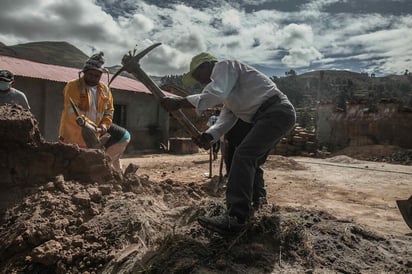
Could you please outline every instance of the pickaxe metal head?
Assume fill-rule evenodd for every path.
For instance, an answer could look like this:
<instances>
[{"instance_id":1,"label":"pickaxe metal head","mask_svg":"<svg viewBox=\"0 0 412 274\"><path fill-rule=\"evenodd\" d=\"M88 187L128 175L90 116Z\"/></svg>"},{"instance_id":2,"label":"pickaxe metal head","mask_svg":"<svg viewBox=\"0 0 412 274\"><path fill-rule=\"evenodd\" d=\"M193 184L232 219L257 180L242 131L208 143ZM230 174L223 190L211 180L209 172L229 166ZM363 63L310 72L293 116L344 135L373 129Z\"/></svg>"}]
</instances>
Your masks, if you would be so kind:
<instances>
[{"instance_id":1,"label":"pickaxe metal head","mask_svg":"<svg viewBox=\"0 0 412 274\"><path fill-rule=\"evenodd\" d=\"M130 50L128 54L123 56L122 61L122 66L119 71L116 72L113 76L109 82L109 86L113 81L120 73L124 71L131 72L135 66L139 66L139 63L140 59L150 52L152 50L157 47L161 45L161 43L156 43L152 45L143 50L137 54L135 54L136 50L136 48L133 52L133 55Z\"/></svg>"},{"instance_id":2,"label":"pickaxe metal head","mask_svg":"<svg viewBox=\"0 0 412 274\"><path fill-rule=\"evenodd\" d=\"M397 205L400 212L404 220L411 230L412 228L412 196L407 200L396 200Z\"/></svg>"}]
</instances>

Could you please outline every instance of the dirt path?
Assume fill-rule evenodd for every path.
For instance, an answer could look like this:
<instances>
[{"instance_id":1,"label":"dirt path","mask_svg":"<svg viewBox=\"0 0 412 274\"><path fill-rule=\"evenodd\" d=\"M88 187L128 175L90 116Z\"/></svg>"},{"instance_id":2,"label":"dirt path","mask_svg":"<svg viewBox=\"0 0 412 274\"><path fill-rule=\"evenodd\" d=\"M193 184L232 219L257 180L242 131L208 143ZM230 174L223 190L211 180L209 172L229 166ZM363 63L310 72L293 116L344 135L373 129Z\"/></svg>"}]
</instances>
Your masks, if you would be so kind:
<instances>
[{"instance_id":1,"label":"dirt path","mask_svg":"<svg viewBox=\"0 0 412 274\"><path fill-rule=\"evenodd\" d=\"M324 210L339 218L352 220L374 231L391 236L399 236L411 233L411 231L404 222L396 206L396 199L407 199L412 193L412 166L396 165L384 163L357 160L343 155L325 159L319 159L300 157L286 157L271 155L264 167L269 202L282 206L303 207L313 209ZM133 158L126 158L122 160L123 165L134 163L140 166L138 173L148 175L151 181L160 181L168 179L186 183L205 183L209 181L209 155L205 152L191 155L172 155L168 154L146 155ZM217 176L219 172L219 159L213 162L212 175Z\"/></svg>"}]
</instances>

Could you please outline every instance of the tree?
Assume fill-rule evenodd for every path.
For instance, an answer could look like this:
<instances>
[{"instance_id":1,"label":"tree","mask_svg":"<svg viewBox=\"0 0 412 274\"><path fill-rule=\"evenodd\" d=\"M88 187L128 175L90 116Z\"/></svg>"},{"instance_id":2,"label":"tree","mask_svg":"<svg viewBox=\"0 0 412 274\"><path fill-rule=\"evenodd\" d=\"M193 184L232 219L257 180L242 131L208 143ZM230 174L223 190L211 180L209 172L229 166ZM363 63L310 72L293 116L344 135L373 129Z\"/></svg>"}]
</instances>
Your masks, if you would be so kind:
<instances>
[{"instance_id":1,"label":"tree","mask_svg":"<svg viewBox=\"0 0 412 274\"><path fill-rule=\"evenodd\" d=\"M290 76L296 76L297 75L295 71L293 69L289 70L291 71L285 72L285 75Z\"/></svg>"}]
</instances>

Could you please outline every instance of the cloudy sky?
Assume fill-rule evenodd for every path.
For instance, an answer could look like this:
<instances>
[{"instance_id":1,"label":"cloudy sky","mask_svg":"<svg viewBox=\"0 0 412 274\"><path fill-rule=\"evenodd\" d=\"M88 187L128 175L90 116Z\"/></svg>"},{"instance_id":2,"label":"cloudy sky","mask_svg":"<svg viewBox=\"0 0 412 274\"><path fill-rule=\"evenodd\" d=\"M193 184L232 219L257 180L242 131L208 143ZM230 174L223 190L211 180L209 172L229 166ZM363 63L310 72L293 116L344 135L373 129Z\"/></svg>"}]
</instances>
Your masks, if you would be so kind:
<instances>
[{"instance_id":1,"label":"cloudy sky","mask_svg":"<svg viewBox=\"0 0 412 274\"><path fill-rule=\"evenodd\" d=\"M379 76L391 74L401 74L407 69L412 72L412 0L406 0L194 0L188 1L162 0L1 0L0 19L0 42L9 45L38 41L66 41L77 47L90 56L95 50L102 50L105 54L107 66L118 65L124 54L135 47L140 50L155 42L161 42L163 45L153 50L141 63L144 70L153 75L182 74L187 70L192 56L205 50L220 58L231 58L240 60L256 67L268 75L284 76L285 71L293 69L300 74L311 70L332 69L343 69L359 72L375 73Z\"/></svg>"}]
</instances>

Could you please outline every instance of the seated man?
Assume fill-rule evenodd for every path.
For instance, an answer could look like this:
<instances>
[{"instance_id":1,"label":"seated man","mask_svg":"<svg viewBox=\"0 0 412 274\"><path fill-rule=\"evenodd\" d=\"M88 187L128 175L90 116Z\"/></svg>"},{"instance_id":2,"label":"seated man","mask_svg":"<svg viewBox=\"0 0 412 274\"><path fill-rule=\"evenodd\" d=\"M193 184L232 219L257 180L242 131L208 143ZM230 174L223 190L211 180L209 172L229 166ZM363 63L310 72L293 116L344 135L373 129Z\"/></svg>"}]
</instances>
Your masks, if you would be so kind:
<instances>
[{"instance_id":1,"label":"seated man","mask_svg":"<svg viewBox=\"0 0 412 274\"><path fill-rule=\"evenodd\" d=\"M79 78L69 81L64 88L64 108L61 115L59 134L60 141L67 143L77 144L81 147L87 148L86 143L82 135L82 129L79 123L79 117L76 115L70 102L70 98L78 108L83 120L89 121L95 125L96 132L96 136L100 136L105 133L112 123L114 109L113 104L113 98L109 87L100 80L103 72L107 71L103 66L104 62L103 53L99 53L92 56L87 60L82 70L79 72ZM80 77L81 73L84 74Z\"/></svg>"}]
</instances>

